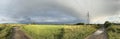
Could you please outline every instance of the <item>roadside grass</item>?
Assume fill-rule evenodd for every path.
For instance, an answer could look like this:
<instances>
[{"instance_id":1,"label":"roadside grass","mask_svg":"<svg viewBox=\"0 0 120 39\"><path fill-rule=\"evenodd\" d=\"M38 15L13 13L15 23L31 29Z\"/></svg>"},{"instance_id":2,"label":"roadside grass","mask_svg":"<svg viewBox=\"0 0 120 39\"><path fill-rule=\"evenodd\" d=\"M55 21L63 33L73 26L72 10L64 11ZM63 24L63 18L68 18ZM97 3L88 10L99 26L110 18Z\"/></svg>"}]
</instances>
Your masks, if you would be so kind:
<instances>
[{"instance_id":1,"label":"roadside grass","mask_svg":"<svg viewBox=\"0 0 120 39\"><path fill-rule=\"evenodd\" d=\"M109 27L107 31L108 31L108 33L109 39L120 39L120 25L111 25L113 26Z\"/></svg>"},{"instance_id":2,"label":"roadside grass","mask_svg":"<svg viewBox=\"0 0 120 39\"><path fill-rule=\"evenodd\" d=\"M11 35L9 34L11 34L11 30L13 26L20 26L23 31L29 36L34 39L83 39L94 32L95 31L96 31L98 26L96 25L34 25L30 24L32 25L22 24L0 24L0 39L11 39ZM120 25L113 25L111 26L107 29L107 30L109 38L110 39L120 39Z\"/></svg>"},{"instance_id":3,"label":"roadside grass","mask_svg":"<svg viewBox=\"0 0 120 39\"><path fill-rule=\"evenodd\" d=\"M21 29L28 34L28 35L32 37L32 39L83 39L95 31L96 31L96 30L95 26L90 25L92 26L89 26L85 25L87 26L83 25L25 25L27 26L22 26Z\"/></svg>"},{"instance_id":4,"label":"roadside grass","mask_svg":"<svg viewBox=\"0 0 120 39\"><path fill-rule=\"evenodd\" d=\"M63 39L83 39L90 35L91 34L95 31L96 31L96 27L95 29L94 26L86 26L81 25L77 26L66 26L64 27L65 31Z\"/></svg>"},{"instance_id":5,"label":"roadside grass","mask_svg":"<svg viewBox=\"0 0 120 39\"><path fill-rule=\"evenodd\" d=\"M0 39L10 39L10 32L12 28L12 26L0 26Z\"/></svg>"}]
</instances>

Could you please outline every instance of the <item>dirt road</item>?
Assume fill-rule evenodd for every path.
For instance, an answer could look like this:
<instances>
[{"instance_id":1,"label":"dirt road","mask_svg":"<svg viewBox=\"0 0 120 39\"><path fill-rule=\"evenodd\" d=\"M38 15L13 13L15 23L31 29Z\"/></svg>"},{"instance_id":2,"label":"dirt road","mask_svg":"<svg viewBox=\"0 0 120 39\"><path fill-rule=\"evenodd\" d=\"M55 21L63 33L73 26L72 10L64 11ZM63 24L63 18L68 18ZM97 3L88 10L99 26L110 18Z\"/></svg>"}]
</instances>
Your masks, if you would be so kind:
<instances>
[{"instance_id":1,"label":"dirt road","mask_svg":"<svg viewBox=\"0 0 120 39\"><path fill-rule=\"evenodd\" d=\"M84 39L108 39L108 36L106 31L104 27L102 27L99 29L91 35Z\"/></svg>"},{"instance_id":2,"label":"dirt road","mask_svg":"<svg viewBox=\"0 0 120 39\"><path fill-rule=\"evenodd\" d=\"M12 38L10 39L30 39L24 32L19 29L19 27L13 27L12 32Z\"/></svg>"}]
</instances>

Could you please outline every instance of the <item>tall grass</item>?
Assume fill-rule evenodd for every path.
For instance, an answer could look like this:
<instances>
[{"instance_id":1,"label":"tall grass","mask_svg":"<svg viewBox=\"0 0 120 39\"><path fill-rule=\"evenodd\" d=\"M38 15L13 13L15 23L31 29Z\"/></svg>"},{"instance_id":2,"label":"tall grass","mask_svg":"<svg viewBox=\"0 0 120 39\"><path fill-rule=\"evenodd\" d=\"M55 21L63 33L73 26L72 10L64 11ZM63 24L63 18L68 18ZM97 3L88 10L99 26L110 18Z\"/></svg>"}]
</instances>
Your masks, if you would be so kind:
<instances>
[{"instance_id":1,"label":"tall grass","mask_svg":"<svg viewBox=\"0 0 120 39\"><path fill-rule=\"evenodd\" d=\"M12 27L13 26L0 26L0 39L10 39L9 35L10 37L10 31Z\"/></svg>"},{"instance_id":2,"label":"tall grass","mask_svg":"<svg viewBox=\"0 0 120 39\"><path fill-rule=\"evenodd\" d=\"M28 26L23 26L20 28L28 34L28 35L32 37L32 39L83 39L90 34L96 30L93 26L88 26L78 25L80 26L74 25L26 25Z\"/></svg>"},{"instance_id":3,"label":"tall grass","mask_svg":"<svg viewBox=\"0 0 120 39\"><path fill-rule=\"evenodd\" d=\"M96 29L95 30L94 26L66 26L64 27L65 31L63 39L83 39L94 32Z\"/></svg>"},{"instance_id":4,"label":"tall grass","mask_svg":"<svg viewBox=\"0 0 120 39\"><path fill-rule=\"evenodd\" d=\"M110 27L109 27L107 31L108 31L109 39L120 39L120 26L118 25L119 26L114 25Z\"/></svg>"}]
</instances>

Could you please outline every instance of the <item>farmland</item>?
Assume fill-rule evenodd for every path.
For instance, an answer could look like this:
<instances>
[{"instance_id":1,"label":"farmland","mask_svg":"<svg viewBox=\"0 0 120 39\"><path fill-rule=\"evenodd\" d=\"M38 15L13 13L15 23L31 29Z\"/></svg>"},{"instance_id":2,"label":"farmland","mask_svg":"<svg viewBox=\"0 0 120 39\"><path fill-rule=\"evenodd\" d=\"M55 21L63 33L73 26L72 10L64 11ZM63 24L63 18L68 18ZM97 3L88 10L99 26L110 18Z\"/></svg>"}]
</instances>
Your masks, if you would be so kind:
<instances>
[{"instance_id":1,"label":"farmland","mask_svg":"<svg viewBox=\"0 0 120 39\"><path fill-rule=\"evenodd\" d=\"M28 26L24 26L20 28L27 33L29 34L27 35L29 35L34 39L83 39L87 36L93 33L93 32L97 29L93 27L95 26L90 26L76 25L72 26L74 25L26 25Z\"/></svg>"},{"instance_id":2,"label":"farmland","mask_svg":"<svg viewBox=\"0 0 120 39\"><path fill-rule=\"evenodd\" d=\"M22 30L26 35L32 39L83 39L92 34L94 33L92 32L94 32L98 29L100 29L96 26L98 25L40 25L26 24L0 24L0 39L12 39L10 38L14 35L12 35L12 31L11 31L14 26L15 28L15 26L20 28L21 32ZM107 28L107 31L109 39L120 39L119 35L120 37L120 26L118 25L112 25L111 27Z\"/></svg>"}]
</instances>

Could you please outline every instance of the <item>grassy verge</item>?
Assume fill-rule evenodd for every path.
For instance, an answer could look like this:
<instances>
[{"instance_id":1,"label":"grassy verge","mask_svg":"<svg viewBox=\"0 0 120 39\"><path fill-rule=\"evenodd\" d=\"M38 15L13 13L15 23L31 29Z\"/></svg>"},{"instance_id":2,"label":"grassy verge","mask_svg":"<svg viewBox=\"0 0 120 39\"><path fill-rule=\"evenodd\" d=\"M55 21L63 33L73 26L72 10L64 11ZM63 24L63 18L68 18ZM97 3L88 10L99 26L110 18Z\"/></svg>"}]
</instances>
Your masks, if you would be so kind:
<instances>
[{"instance_id":1,"label":"grassy verge","mask_svg":"<svg viewBox=\"0 0 120 39\"><path fill-rule=\"evenodd\" d=\"M112 26L109 28L108 27L108 31L109 39L120 39L120 26L114 25Z\"/></svg>"},{"instance_id":2,"label":"grassy verge","mask_svg":"<svg viewBox=\"0 0 120 39\"><path fill-rule=\"evenodd\" d=\"M9 35L10 37L10 31L12 27L13 26L0 26L0 39L10 39Z\"/></svg>"},{"instance_id":3,"label":"grassy verge","mask_svg":"<svg viewBox=\"0 0 120 39\"><path fill-rule=\"evenodd\" d=\"M83 39L92 33L97 29L93 27L95 26L88 26L78 25L80 26L76 25L26 25L28 26L23 26L20 28L24 31L30 36L34 39Z\"/></svg>"}]
</instances>

